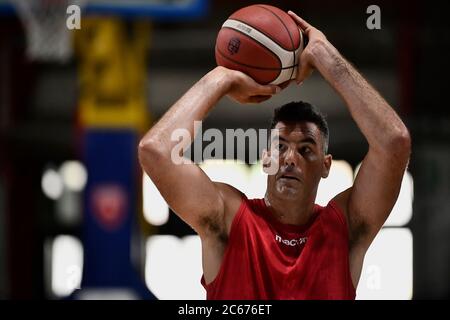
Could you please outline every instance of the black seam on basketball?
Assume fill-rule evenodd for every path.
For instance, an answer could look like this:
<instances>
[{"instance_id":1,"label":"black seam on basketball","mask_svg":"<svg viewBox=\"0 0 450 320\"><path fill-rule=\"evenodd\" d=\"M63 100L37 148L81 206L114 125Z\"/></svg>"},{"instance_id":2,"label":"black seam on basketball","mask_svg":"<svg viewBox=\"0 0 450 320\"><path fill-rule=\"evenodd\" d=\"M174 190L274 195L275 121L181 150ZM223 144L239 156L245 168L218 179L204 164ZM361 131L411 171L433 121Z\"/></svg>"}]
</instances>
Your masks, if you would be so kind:
<instances>
[{"instance_id":1,"label":"black seam on basketball","mask_svg":"<svg viewBox=\"0 0 450 320\"><path fill-rule=\"evenodd\" d=\"M225 54L216 46L217 53L218 51L222 57L234 63L247 67L255 69L268 71L275 70L284 70L297 67L298 65L299 64L291 65L286 67L280 68L260 67L247 64L237 61L231 58Z\"/></svg>"},{"instance_id":2,"label":"black seam on basketball","mask_svg":"<svg viewBox=\"0 0 450 320\"><path fill-rule=\"evenodd\" d=\"M296 48L295 48L292 36L287 27L284 23L282 19L274 12L268 8L265 7L260 5L257 5L257 7L264 9L268 11L274 15L282 24L285 28L288 34L291 41L292 46L293 50L294 62L295 64L296 58ZM289 79L292 79L292 74L293 76L294 68L291 72L291 77L290 75Z\"/></svg>"},{"instance_id":3,"label":"black seam on basketball","mask_svg":"<svg viewBox=\"0 0 450 320\"><path fill-rule=\"evenodd\" d=\"M253 42L261 47L265 48L266 49L278 60L280 67L281 68L273 68L274 70L277 69L283 69L282 66L283 64L278 55L269 48L264 45L258 41L247 34L239 30L229 27L225 26L227 27L223 27L223 28L232 30L237 32L248 38Z\"/></svg>"},{"instance_id":4,"label":"black seam on basketball","mask_svg":"<svg viewBox=\"0 0 450 320\"><path fill-rule=\"evenodd\" d=\"M263 34L268 38L275 43L281 48L286 51L291 51L283 47L281 43L280 43L275 39L274 39L268 34L258 28L247 22L234 18L229 18L229 20L234 20L245 24L249 26ZM231 29L238 31L237 29L231 28ZM231 27L223 27L225 28L229 28ZM254 40L256 40L255 38Z\"/></svg>"}]
</instances>

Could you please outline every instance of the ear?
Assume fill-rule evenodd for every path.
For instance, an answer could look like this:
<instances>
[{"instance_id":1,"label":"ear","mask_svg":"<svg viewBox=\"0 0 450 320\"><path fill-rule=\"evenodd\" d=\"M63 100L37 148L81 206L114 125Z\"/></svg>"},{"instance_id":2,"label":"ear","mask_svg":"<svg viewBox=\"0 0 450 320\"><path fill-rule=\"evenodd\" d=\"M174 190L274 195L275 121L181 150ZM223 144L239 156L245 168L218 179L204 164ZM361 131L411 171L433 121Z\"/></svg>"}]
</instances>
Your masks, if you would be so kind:
<instances>
[{"instance_id":1,"label":"ear","mask_svg":"<svg viewBox=\"0 0 450 320\"><path fill-rule=\"evenodd\" d=\"M322 172L322 178L327 178L329 174L330 169L332 161L332 155L330 154L328 154L324 156Z\"/></svg>"},{"instance_id":2,"label":"ear","mask_svg":"<svg viewBox=\"0 0 450 320\"><path fill-rule=\"evenodd\" d=\"M276 150L272 150L266 151L268 150L264 149L262 155L262 168L264 173L268 175L274 175L278 172L279 168L279 155L277 151Z\"/></svg>"},{"instance_id":3,"label":"ear","mask_svg":"<svg viewBox=\"0 0 450 320\"><path fill-rule=\"evenodd\" d=\"M271 158L270 157L270 151L266 150L268 149L263 149L262 154L262 168L265 173L266 169L266 168L270 167Z\"/></svg>"}]
</instances>

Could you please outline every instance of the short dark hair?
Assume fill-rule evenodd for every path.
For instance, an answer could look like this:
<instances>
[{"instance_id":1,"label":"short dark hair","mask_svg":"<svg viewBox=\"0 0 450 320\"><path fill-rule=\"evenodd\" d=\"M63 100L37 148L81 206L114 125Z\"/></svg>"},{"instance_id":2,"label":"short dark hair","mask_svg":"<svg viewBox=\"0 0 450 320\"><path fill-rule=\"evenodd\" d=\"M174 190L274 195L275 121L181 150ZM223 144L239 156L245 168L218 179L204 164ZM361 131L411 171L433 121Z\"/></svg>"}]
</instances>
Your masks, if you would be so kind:
<instances>
[{"instance_id":1,"label":"short dark hair","mask_svg":"<svg viewBox=\"0 0 450 320\"><path fill-rule=\"evenodd\" d=\"M323 150L326 155L328 150L329 138L329 130L327 122L325 116L313 105L309 103L301 101L291 102L281 106L275 109L271 123L270 129L274 129L277 123L281 121L286 123L309 122L314 123L318 127L322 134L323 140Z\"/></svg>"}]
</instances>

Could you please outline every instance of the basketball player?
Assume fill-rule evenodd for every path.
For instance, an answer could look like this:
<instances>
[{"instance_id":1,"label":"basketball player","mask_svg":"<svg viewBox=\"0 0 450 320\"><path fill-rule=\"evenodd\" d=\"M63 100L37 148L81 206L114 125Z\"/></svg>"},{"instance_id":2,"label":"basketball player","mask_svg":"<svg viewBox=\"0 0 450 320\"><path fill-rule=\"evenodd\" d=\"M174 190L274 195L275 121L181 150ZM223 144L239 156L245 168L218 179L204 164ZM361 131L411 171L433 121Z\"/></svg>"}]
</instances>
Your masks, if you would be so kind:
<instances>
[{"instance_id":1,"label":"basketball player","mask_svg":"<svg viewBox=\"0 0 450 320\"><path fill-rule=\"evenodd\" d=\"M276 174L268 176L266 193L263 199L250 199L230 185L214 182L195 164L174 165L171 160L171 150L179 142L170 140L171 133L178 128L188 129L193 137L193 123L204 119L220 99L226 95L242 103L252 103L264 101L280 91L280 86L260 85L240 72L218 67L208 73L185 94L151 129L140 142L139 149L140 162L174 212L193 228L201 237L203 274L201 281L207 292L207 299L354 299L366 251L387 218L398 196L402 178L410 156L410 137L407 129L395 112L376 90L346 61L321 32L290 11L289 13L310 40L301 56L297 80L299 84L316 69L343 99L352 117L367 140L369 148L352 187L336 195L324 208L314 203L320 178L327 178L333 157L327 153L328 128L324 118L308 103L290 103L276 110L272 127L279 130L279 143L271 146L263 155L263 163L274 161L273 153L279 153L279 168Z\"/></svg>"}]
</instances>

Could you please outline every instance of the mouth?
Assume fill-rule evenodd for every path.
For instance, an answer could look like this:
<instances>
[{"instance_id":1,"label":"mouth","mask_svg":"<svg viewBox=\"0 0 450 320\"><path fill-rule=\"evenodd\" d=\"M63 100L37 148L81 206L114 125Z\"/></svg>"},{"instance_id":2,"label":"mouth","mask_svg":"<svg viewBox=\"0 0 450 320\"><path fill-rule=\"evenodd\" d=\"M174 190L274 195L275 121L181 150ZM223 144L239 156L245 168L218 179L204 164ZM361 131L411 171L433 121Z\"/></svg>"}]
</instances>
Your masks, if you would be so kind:
<instances>
[{"instance_id":1,"label":"mouth","mask_svg":"<svg viewBox=\"0 0 450 320\"><path fill-rule=\"evenodd\" d=\"M300 179L294 176L290 175L283 175L279 178L282 179L295 180L300 182Z\"/></svg>"}]
</instances>

